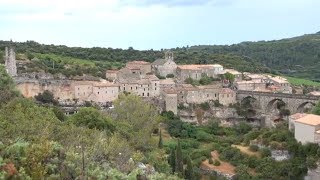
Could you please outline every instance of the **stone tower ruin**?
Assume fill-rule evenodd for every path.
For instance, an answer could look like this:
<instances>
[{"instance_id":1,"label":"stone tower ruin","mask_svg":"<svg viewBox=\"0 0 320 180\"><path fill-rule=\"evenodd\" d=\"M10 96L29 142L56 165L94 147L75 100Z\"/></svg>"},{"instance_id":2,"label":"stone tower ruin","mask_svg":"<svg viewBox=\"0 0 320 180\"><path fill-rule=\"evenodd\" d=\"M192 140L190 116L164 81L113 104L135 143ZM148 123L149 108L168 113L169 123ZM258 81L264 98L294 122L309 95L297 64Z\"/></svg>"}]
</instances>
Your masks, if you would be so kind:
<instances>
[{"instance_id":1,"label":"stone tower ruin","mask_svg":"<svg viewBox=\"0 0 320 180\"><path fill-rule=\"evenodd\" d=\"M5 62L5 66L8 74L11 76L17 76L17 75L16 58L14 48L12 47L5 47L5 54L4 58Z\"/></svg>"}]
</instances>

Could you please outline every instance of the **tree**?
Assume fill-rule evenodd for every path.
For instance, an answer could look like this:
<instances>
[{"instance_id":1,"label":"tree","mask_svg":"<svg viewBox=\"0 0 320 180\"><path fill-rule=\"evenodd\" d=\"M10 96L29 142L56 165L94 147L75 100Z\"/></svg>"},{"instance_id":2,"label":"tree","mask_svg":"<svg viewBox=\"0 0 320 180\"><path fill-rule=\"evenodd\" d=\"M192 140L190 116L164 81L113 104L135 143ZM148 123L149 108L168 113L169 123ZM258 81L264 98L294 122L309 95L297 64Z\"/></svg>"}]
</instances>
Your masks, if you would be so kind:
<instances>
[{"instance_id":1,"label":"tree","mask_svg":"<svg viewBox=\"0 0 320 180\"><path fill-rule=\"evenodd\" d=\"M181 176L183 176L183 159L181 146L180 141L179 139L178 142L176 150L176 170L174 171L179 172L177 173Z\"/></svg>"},{"instance_id":2,"label":"tree","mask_svg":"<svg viewBox=\"0 0 320 180\"><path fill-rule=\"evenodd\" d=\"M126 95L124 94L120 94L118 99L114 103L114 110L115 120L119 126L120 123L122 127L117 129L127 137L134 147L144 149L149 147L150 143L151 135L153 131L157 126L161 119L162 119L155 107L150 104L145 102L139 97L135 95L130 94Z\"/></svg>"},{"instance_id":3,"label":"tree","mask_svg":"<svg viewBox=\"0 0 320 180\"><path fill-rule=\"evenodd\" d=\"M0 65L0 107L2 103L3 104L4 104L8 102L12 99L18 96L19 96L19 94L15 89L15 85L12 79L7 73L4 66Z\"/></svg>"},{"instance_id":4,"label":"tree","mask_svg":"<svg viewBox=\"0 0 320 180\"><path fill-rule=\"evenodd\" d=\"M78 113L75 114L70 117L70 121L77 126L89 127L87 128L92 129L104 130L107 132L112 133L115 131L115 127L111 119L112 118L107 117L104 115L98 110L94 108L90 107L84 107L86 108L81 108Z\"/></svg>"},{"instance_id":5,"label":"tree","mask_svg":"<svg viewBox=\"0 0 320 180\"><path fill-rule=\"evenodd\" d=\"M54 99L54 97L53 93L47 90L46 89L43 93L39 93L39 94L35 96L35 99L40 102L45 103L51 103L55 105L59 104L58 103L57 100Z\"/></svg>"},{"instance_id":6,"label":"tree","mask_svg":"<svg viewBox=\"0 0 320 180\"><path fill-rule=\"evenodd\" d=\"M160 129L159 135L159 139L158 148L162 149L163 147L162 133Z\"/></svg>"},{"instance_id":7,"label":"tree","mask_svg":"<svg viewBox=\"0 0 320 180\"><path fill-rule=\"evenodd\" d=\"M192 161L190 157L191 156L187 156L187 166L185 172L185 179L192 180L194 179L194 175Z\"/></svg>"},{"instance_id":8,"label":"tree","mask_svg":"<svg viewBox=\"0 0 320 180\"><path fill-rule=\"evenodd\" d=\"M172 148L170 150L170 155L168 160L172 170L172 173L174 173L176 169L176 155L175 150L176 149Z\"/></svg>"},{"instance_id":9,"label":"tree","mask_svg":"<svg viewBox=\"0 0 320 180\"><path fill-rule=\"evenodd\" d=\"M312 114L319 115L320 115L320 102L316 104L312 110Z\"/></svg>"},{"instance_id":10,"label":"tree","mask_svg":"<svg viewBox=\"0 0 320 180\"><path fill-rule=\"evenodd\" d=\"M232 74L228 72L224 74L224 76L230 83L234 82L235 78L235 75Z\"/></svg>"}]
</instances>

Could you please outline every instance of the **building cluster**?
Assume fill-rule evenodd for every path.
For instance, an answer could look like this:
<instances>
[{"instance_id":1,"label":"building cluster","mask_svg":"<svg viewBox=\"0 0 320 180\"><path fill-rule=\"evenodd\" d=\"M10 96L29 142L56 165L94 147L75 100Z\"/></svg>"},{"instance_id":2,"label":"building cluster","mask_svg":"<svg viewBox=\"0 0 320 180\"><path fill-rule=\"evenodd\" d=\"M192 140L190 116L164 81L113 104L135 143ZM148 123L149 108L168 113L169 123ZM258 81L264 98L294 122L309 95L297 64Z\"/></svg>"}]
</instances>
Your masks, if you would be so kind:
<instances>
[{"instance_id":1,"label":"building cluster","mask_svg":"<svg viewBox=\"0 0 320 180\"><path fill-rule=\"evenodd\" d=\"M258 74L244 73L243 76L243 80L237 79L236 80L234 84L237 90L253 91L266 92L270 92L287 93L291 94L292 92L292 87L291 87L289 82L285 78L278 76L274 76L263 74Z\"/></svg>"}]
</instances>

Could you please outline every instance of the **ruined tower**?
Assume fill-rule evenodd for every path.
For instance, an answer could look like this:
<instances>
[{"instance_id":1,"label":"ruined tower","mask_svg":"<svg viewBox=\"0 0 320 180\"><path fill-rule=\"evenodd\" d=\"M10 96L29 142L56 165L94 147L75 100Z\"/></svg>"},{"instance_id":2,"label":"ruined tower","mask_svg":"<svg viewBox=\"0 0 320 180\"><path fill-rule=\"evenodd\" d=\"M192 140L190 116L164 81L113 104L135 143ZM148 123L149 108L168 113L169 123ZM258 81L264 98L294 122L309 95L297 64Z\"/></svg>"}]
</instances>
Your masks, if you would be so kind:
<instances>
[{"instance_id":1,"label":"ruined tower","mask_svg":"<svg viewBox=\"0 0 320 180\"><path fill-rule=\"evenodd\" d=\"M5 65L7 72L10 76L17 76L17 75L16 58L14 49L11 45L10 47L5 47L5 55L4 59L5 61Z\"/></svg>"}]
</instances>

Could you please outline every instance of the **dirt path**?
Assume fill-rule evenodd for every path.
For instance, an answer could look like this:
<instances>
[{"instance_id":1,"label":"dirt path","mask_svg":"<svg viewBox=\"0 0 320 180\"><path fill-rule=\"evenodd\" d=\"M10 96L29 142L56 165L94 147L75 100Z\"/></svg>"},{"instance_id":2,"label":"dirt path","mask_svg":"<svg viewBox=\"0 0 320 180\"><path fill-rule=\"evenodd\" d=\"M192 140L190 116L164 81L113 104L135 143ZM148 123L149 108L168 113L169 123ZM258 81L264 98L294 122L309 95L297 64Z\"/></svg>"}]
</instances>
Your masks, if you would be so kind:
<instances>
[{"instance_id":1,"label":"dirt path","mask_svg":"<svg viewBox=\"0 0 320 180\"><path fill-rule=\"evenodd\" d=\"M209 164L209 162L210 161L206 160L201 163L201 167L205 169L208 169L218 171L222 173L227 174L235 175L235 167L229 163L224 161L221 161L219 158L219 153L216 151L212 151L211 154L213 161L215 160L219 160L221 164L219 165L221 166L214 166L213 164Z\"/></svg>"}]
</instances>

